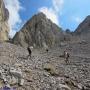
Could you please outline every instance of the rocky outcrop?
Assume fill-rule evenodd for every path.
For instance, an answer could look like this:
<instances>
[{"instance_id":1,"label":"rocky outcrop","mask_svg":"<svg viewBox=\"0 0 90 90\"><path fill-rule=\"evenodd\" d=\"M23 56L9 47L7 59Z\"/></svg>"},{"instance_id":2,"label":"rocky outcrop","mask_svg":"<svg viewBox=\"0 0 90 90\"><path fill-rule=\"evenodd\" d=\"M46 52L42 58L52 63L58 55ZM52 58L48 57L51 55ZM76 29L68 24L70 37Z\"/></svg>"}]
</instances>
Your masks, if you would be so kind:
<instances>
[{"instance_id":1,"label":"rocky outcrop","mask_svg":"<svg viewBox=\"0 0 90 90\"><path fill-rule=\"evenodd\" d=\"M16 44L20 44L18 45L24 46L28 45L36 47L53 47L51 46L59 44L62 39L63 41L63 34L62 29L57 26L57 25L53 23L42 13L38 13L38 14L33 16L23 27L19 32L17 32L13 39L13 43Z\"/></svg>"},{"instance_id":2,"label":"rocky outcrop","mask_svg":"<svg viewBox=\"0 0 90 90\"><path fill-rule=\"evenodd\" d=\"M88 16L87 16L85 20L81 23L75 31L76 34L79 35L84 34L82 35L90 33L90 15Z\"/></svg>"},{"instance_id":3,"label":"rocky outcrop","mask_svg":"<svg viewBox=\"0 0 90 90\"><path fill-rule=\"evenodd\" d=\"M83 40L87 42L90 42L89 37L90 39L90 14L89 17L88 15L82 23L80 23L80 24L77 28L74 33L76 39L78 36L78 40L81 41Z\"/></svg>"},{"instance_id":4,"label":"rocky outcrop","mask_svg":"<svg viewBox=\"0 0 90 90\"><path fill-rule=\"evenodd\" d=\"M9 27L8 24L9 12L8 11L5 7L3 0L0 0L0 41L3 41L8 40Z\"/></svg>"},{"instance_id":5,"label":"rocky outcrop","mask_svg":"<svg viewBox=\"0 0 90 90\"><path fill-rule=\"evenodd\" d=\"M24 82L23 75L21 71L21 69L17 69L14 67L10 67L9 65L3 64L2 65L0 68L0 81L3 81L1 82L2 86L0 84L0 88L3 87L4 87L4 85L8 87L9 88L13 85L19 84L18 85L22 86Z\"/></svg>"}]
</instances>

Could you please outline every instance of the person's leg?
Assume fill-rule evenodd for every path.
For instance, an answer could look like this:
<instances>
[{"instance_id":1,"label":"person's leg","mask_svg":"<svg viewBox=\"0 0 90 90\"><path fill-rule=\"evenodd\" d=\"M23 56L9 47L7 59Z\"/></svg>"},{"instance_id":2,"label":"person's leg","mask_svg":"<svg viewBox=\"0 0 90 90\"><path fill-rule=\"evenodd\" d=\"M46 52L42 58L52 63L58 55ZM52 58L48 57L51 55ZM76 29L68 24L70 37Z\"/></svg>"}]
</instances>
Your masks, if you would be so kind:
<instances>
[{"instance_id":1,"label":"person's leg","mask_svg":"<svg viewBox=\"0 0 90 90\"><path fill-rule=\"evenodd\" d=\"M30 51L29 56L31 59L31 53Z\"/></svg>"},{"instance_id":2,"label":"person's leg","mask_svg":"<svg viewBox=\"0 0 90 90\"><path fill-rule=\"evenodd\" d=\"M69 57L67 57L67 61L68 65L70 62L69 61Z\"/></svg>"},{"instance_id":3,"label":"person's leg","mask_svg":"<svg viewBox=\"0 0 90 90\"><path fill-rule=\"evenodd\" d=\"M67 56L65 60L66 62L67 65L69 63L68 58Z\"/></svg>"},{"instance_id":4,"label":"person's leg","mask_svg":"<svg viewBox=\"0 0 90 90\"><path fill-rule=\"evenodd\" d=\"M32 57L29 55L28 54L27 58L31 57L30 58Z\"/></svg>"}]
</instances>

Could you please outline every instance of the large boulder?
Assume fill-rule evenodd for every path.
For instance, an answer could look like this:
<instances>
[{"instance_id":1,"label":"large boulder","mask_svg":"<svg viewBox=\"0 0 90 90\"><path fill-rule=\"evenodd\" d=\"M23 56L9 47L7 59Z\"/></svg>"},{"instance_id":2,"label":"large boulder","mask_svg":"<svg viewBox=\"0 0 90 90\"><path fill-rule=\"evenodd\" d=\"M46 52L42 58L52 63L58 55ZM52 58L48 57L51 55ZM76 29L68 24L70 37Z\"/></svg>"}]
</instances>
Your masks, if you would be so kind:
<instances>
[{"instance_id":1,"label":"large boulder","mask_svg":"<svg viewBox=\"0 0 90 90\"><path fill-rule=\"evenodd\" d=\"M9 13L7 9L5 7L3 0L0 0L0 41L3 41L8 40L9 36L8 38L9 29L8 22L9 17Z\"/></svg>"},{"instance_id":2,"label":"large boulder","mask_svg":"<svg viewBox=\"0 0 90 90\"><path fill-rule=\"evenodd\" d=\"M33 16L23 27L19 32L17 32L13 39L13 43L16 44L18 44L22 46L26 46L28 45L36 47L53 47L51 46L55 45L59 44L62 39L63 41L63 32L61 28L60 28L55 24L50 21L52 20L50 20L42 13L38 13L38 14Z\"/></svg>"}]
</instances>

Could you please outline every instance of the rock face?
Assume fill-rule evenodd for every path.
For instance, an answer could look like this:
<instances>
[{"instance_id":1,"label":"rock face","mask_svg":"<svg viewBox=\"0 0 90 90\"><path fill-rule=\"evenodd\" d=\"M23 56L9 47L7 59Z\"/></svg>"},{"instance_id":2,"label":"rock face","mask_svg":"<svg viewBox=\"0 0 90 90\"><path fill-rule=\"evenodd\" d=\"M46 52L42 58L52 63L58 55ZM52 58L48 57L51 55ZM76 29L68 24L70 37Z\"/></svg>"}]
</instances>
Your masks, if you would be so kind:
<instances>
[{"instance_id":1,"label":"rock face","mask_svg":"<svg viewBox=\"0 0 90 90\"><path fill-rule=\"evenodd\" d=\"M0 0L0 41L3 41L8 40L8 36L9 30L8 23L9 13L7 9L5 7L3 0Z\"/></svg>"},{"instance_id":2,"label":"rock face","mask_svg":"<svg viewBox=\"0 0 90 90\"><path fill-rule=\"evenodd\" d=\"M78 37L77 39L79 40L83 40L87 42L90 42L89 37L90 39L90 15L88 16L87 16L85 20L81 23L75 31L74 33L75 37L75 38Z\"/></svg>"},{"instance_id":3,"label":"rock face","mask_svg":"<svg viewBox=\"0 0 90 90\"><path fill-rule=\"evenodd\" d=\"M88 16L87 16L85 20L79 25L75 32L77 35L82 35L80 34L84 35L90 33L90 15Z\"/></svg>"},{"instance_id":4,"label":"rock face","mask_svg":"<svg viewBox=\"0 0 90 90\"><path fill-rule=\"evenodd\" d=\"M48 19L46 17L43 13L38 13L38 14L33 16L24 26L21 30L22 31L17 32L13 39L13 43L18 44L20 44L22 46L31 45L29 46L40 47L50 47L54 45L57 45L63 38L63 34L62 29L57 26L57 25L53 23Z\"/></svg>"}]
</instances>

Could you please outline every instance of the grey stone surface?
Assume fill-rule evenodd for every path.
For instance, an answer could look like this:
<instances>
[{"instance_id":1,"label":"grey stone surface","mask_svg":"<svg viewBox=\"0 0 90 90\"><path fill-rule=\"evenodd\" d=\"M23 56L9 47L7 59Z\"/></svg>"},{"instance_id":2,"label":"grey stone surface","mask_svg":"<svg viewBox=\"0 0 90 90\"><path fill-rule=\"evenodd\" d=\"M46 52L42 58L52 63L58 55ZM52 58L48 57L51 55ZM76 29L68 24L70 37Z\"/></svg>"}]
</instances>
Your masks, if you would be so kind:
<instances>
[{"instance_id":1,"label":"grey stone surface","mask_svg":"<svg viewBox=\"0 0 90 90\"><path fill-rule=\"evenodd\" d=\"M90 63L89 61L90 53L87 52L90 52L90 43L87 42L87 44L75 43L75 42L73 43L69 43L66 45L62 47L54 47L49 49L48 53L44 50L46 49L34 49L33 47L31 58L27 58L28 54L28 52L26 48L23 48L19 46L13 45L15 44L5 43L0 43L0 74L1 76L2 74L3 78L0 76L0 86L4 86L6 82L11 87L16 87L17 89L18 90L51 90L64 90L62 89L71 90L82 90L82 88L84 88L88 90L90 89L90 68ZM70 63L68 64L66 64L64 60L64 58L58 56L62 54L65 49L70 53L70 59L69 57ZM53 73L58 73L58 75L53 75L49 73L52 72L44 69L46 68L51 69ZM2 82L3 79L3 83ZM10 55L11 54L13 55Z\"/></svg>"}]
</instances>

